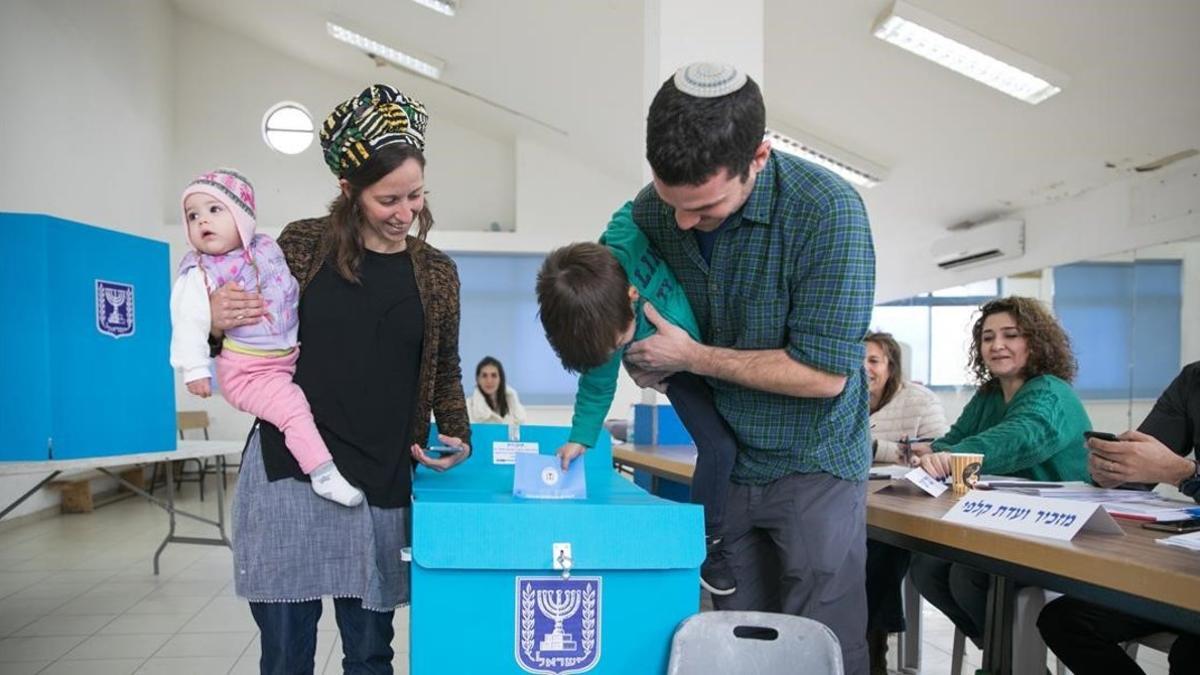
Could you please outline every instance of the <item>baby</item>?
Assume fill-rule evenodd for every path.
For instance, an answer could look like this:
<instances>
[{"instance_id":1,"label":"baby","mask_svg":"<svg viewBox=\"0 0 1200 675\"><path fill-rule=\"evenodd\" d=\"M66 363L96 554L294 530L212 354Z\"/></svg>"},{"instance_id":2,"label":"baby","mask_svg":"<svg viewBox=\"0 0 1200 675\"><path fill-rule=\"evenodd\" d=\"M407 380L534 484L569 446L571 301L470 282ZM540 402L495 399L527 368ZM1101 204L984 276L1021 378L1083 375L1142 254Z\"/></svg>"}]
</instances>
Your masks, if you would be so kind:
<instances>
[{"instance_id":1,"label":"baby","mask_svg":"<svg viewBox=\"0 0 1200 675\"><path fill-rule=\"evenodd\" d=\"M322 497L346 506L357 506L364 494L342 476L318 431L306 397L293 380L298 354L298 284L290 273L282 251L270 236L255 233L254 191L249 181L235 170L217 169L194 180L183 192L182 203L187 239L192 250L182 259L170 299L172 323L171 365L181 369L189 393L205 398L212 394L208 337L211 327L209 295L231 281L260 293L267 313L258 323L226 330L221 352L216 361L217 374L226 400L235 407L276 425L284 435L288 449L311 480L313 490Z\"/></svg>"}]
</instances>

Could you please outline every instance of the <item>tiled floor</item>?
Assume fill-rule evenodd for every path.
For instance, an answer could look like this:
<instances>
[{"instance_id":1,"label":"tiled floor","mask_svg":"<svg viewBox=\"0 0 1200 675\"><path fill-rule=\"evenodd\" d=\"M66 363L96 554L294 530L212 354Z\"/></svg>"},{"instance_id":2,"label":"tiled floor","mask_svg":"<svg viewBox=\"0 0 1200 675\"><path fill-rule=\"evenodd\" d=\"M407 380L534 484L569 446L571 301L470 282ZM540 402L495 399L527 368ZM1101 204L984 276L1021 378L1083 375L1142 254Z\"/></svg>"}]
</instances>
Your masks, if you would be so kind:
<instances>
[{"instance_id":1,"label":"tiled floor","mask_svg":"<svg viewBox=\"0 0 1200 675\"><path fill-rule=\"evenodd\" d=\"M245 602L233 595L231 554L226 548L173 544L163 553L161 576L152 575L151 558L166 531L166 514L141 499L131 498L102 508L91 514L56 517L0 531L0 675L42 674L125 675L132 673L197 674L256 673L259 651L256 629ZM925 605L922 673L949 673L953 629L948 621L930 606ZM316 673L340 673L340 650L332 608L328 602L319 625ZM396 612L395 667L398 674L408 673L408 611ZM202 505L193 486L187 485L179 502L183 509L215 517L213 490ZM1166 655L1143 649L1139 659L1149 675L1166 675ZM214 529L182 518L179 533L210 537ZM980 661L980 653L968 646L965 673L972 673Z\"/></svg>"}]
</instances>

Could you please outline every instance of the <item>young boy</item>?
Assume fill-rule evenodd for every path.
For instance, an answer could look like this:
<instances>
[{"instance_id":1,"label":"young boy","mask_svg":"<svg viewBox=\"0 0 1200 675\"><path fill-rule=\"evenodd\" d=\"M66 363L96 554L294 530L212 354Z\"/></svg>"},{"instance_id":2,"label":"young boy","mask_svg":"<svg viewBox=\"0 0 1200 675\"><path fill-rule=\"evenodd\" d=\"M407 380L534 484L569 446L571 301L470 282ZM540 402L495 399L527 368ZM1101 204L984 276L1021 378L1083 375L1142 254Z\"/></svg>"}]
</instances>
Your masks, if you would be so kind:
<instances>
[{"instance_id":1,"label":"young boy","mask_svg":"<svg viewBox=\"0 0 1200 675\"><path fill-rule=\"evenodd\" d=\"M538 311L549 342L567 370L580 373L569 442L558 450L565 464L594 445L615 392L618 373L625 350L635 341L654 335L655 327L645 318L644 307L648 301L666 319L700 341L700 330L683 290L632 219L632 203L628 203L614 214L599 243L577 243L550 252L537 276ZM730 595L736 590L735 580L726 559L721 532L726 495L738 445L732 431L715 407L708 383L694 374L680 372L666 379L666 394L697 446L698 456L692 484L692 502L704 505L707 557L701 568L701 584L714 595Z\"/></svg>"},{"instance_id":2,"label":"young boy","mask_svg":"<svg viewBox=\"0 0 1200 675\"><path fill-rule=\"evenodd\" d=\"M341 475L320 435L303 391L293 381L298 355L298 287L287 266L282 251L271 237L256 232L254 189L248 179L232 169L218 169L201 175L185 188L181 200L189 252L183 257L171 296L172 335L170 353L172 367L181 369L189 393L205 398L212 394L208 337L210 330L209 295L232 280L260 293L269 312L259 323L227 330L215 365L225 398L232 406L276 425L284 433L287 446L319 496L345 506L358 506L364 494Z\"/></svg>"}]
</instances>

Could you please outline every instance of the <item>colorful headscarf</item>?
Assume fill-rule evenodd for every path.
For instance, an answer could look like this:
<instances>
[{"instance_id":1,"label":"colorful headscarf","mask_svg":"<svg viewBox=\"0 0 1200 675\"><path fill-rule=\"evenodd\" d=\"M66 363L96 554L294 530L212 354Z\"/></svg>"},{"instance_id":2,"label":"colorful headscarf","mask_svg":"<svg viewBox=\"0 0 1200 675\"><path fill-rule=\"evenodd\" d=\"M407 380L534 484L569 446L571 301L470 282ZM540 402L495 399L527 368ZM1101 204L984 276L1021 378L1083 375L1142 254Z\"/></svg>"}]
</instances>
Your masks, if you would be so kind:
<instances>
[{"instance_id":1,"label":"colorful headscarf","mask_svg":"<svg viewBox=\"0 0 1200 675\"><path fill-rule=\"evenodd\" d=\"M428 115L422 103L387 85L375 84L337 106L324 122L320 132L320 140L326 163L334 174L340 177L360 166L380 149L398 143L409 144L422 151L425 146L425 132L428 121Z\"/></svg>"}]
</instances>

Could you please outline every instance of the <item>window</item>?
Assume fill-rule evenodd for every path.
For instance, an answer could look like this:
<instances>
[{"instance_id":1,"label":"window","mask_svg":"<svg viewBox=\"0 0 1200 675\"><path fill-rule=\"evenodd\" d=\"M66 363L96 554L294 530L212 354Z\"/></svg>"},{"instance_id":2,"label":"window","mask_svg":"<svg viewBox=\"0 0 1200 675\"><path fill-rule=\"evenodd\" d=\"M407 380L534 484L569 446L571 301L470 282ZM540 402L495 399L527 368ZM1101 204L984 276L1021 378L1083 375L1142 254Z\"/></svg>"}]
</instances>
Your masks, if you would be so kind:
<instances>
[{"instance_id":1,"label":"window","mask_svg":"<svg viewBox=\"0 0 1200 675\"><path fill-rule=\"evenodd\" d=\"M971 328L981 304L1000 295L1000 280L993 279L922 294L908 299L883 304L874 308L870 330L888 332L909 350L904 355L906 362L905 372L908 378L931 387L957 387L974 384L968 373L969 353L971 342Z\"/></svg>"},{"instance_id":2,"label":"window","mask_svg":"<svg viewBox=\"0 0 1200 675\"><path fill-rule=\"evenodd\" d=\"M285 101L272 106L264 115L262 123L263 138L268 146L281 153L292 155L301 153L312 144L314 127L311 115L301 104Z\"/></svg>"},{"instance_id":3,"label":"window","mask_svg":"<svg viewBox=\"0 0 1200 675\"><path fill-rule=\"evenodd\" d=\"M495 356L504 366L508 385L517 391L524 405L569 405L573 403L577 378L564 370L546 339L539 319L535 290L536 276L545 256L538 254L516 254L494 255L471 253L451 253L458 269L461 286L461 314L459 348L462 364L464 392L468 397L475 388L474 370L477 363L486 355Z\"/></svg>"},{"instance_id":4,"label":"window","mask_svg":"<svg viewBox=\"0 0 1200 675\"><path fill-rule=\"evenodd\" d=\"M1083 399L1155 399L1178 372L1181 341L1182 268L1179 260L1146 260L1129 263L1085 262L1054 268L1055 311L1071 339L1079 368L1075 388Z\"/></svg>"}]
</instances>

